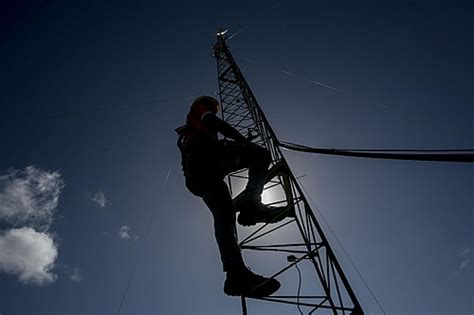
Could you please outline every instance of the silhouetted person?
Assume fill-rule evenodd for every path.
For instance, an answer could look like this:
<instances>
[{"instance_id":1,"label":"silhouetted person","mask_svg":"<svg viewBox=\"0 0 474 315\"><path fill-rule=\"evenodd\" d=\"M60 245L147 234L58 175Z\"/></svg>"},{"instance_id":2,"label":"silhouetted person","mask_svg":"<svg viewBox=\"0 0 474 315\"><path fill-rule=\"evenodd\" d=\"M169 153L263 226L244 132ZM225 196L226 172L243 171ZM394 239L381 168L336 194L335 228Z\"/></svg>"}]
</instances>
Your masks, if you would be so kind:
<instances>
[{"instance_id":1,"label":"silhouetted person","mask_svg":"<svg viewBox=\"0 0 474 315\"><path fill-rule=\"evenodd\" d=\"M280 284L276 279L266 278L250 271L243 262L241 252L237 242L236 225L236 211L240 211L237 221L243 225L253 225L259 222L270 222L277 214L269 208L265 207L261 202L261 195L271 160L269 151L249 141L231 126L216 116L219 109L219 103L215 98L208 96L201 96L194 100L186 119L186 125L175 130L180 136L178 142L182 155L182 163L186 186L191 193L202 198L212 213L214 221L214 230L226 278L224 285L224 292L229 295L236 296L269 296L280 288ZM244 191L234 204L224 179L230 172L245 168L249 168L249 180ZM218 140L218 133L222 134L227 140Z\"/></svg>"}]
</instances>

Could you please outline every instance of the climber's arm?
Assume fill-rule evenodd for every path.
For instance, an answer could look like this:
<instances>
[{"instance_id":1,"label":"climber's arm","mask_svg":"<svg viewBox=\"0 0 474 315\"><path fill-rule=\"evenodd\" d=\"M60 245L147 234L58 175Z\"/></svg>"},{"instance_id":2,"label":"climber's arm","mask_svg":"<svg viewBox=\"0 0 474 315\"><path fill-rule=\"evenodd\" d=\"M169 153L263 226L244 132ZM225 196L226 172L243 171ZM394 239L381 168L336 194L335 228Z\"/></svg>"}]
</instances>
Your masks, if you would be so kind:
<instances>
[{"instance_id":1,"label":"climber's arm","mask_svg":"<svg viewBox=\"0 0 474 315\"><path fill-rule=\"evenodd\" d=\"M234 128L224 121L219 118L215 115L211 113L202 116L202 122L210 128L211 128L221 133L224 137L232 139L239 142L244 142L248 140Z\"/></svg>"}]
</instances>

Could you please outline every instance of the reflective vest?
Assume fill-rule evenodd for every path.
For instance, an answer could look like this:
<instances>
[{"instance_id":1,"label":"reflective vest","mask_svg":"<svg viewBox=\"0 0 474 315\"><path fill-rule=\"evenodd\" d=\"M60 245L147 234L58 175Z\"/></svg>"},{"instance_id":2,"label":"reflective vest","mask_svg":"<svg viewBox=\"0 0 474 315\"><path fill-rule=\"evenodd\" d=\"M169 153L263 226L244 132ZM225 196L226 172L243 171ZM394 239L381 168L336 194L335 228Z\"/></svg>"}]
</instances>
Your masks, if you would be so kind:
<instances>
[{"instance_id":1,"label":"reflective vest","mask_svg":"<svg viewBox=\"0 0 474 315\"><path fill-rule=\"evenodd\" d=\"M197 103L192 105L190 110L186 118L186 123L187 129L185 130L184 137L182 140L182 146L185 151L194 144L205 143L213 143L217 142L218 138L218 132L215 130L213 130L205 125L202 120L205 115L214 115L214 113L205 105Z\"/></svg>"}]
</instances>

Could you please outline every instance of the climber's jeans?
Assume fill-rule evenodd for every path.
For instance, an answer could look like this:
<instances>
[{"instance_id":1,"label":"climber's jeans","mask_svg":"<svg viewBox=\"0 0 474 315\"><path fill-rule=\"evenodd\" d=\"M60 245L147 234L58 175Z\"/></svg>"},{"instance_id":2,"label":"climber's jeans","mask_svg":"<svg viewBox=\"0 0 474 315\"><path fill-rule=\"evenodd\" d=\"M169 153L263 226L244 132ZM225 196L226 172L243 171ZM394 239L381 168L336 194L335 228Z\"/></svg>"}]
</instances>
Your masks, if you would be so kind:
<instances>
[{"instance_id":1,"label":"climber's jeans","mask_svg":"<svg viewBox=\"0 0 474 315\"><path fill-rule=\"evenodd\" d=\"M224 180L225 176L232 172L245 168L249 168L249 179L245 191L251 195L258 196L262 193L271 159L270 151L251 143L243 143L228 142L199 147L195 146L189 155L184 171L185 172L186 186L190 192L202 198L212 213L214 221L214 232L219 249L224 271L230 270L235 266L239 266L243 264L241 252L237 242L236 223L236 216L229 190Z\"/></svg>"}]
</instances>

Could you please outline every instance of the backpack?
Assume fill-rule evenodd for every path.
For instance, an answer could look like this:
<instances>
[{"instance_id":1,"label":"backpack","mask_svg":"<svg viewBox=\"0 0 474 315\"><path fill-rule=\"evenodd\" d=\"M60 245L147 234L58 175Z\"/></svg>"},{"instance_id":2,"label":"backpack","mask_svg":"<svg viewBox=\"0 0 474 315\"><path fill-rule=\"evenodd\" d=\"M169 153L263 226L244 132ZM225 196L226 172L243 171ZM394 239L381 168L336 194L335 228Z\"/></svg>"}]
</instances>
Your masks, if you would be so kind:
<instances>
[{"instance_id":1,"label":"backpack","mask_svg":"<svg viewBox=\"0 0 474 315\"><path fill-rule=\"evenodd\" d=\"M183 172L185 172L185 167L188 159L188 155L185 151L183 145L183 140L187 132L188 132L190 128L188 125L184 125L175 129L175 131L178 135L177 143L177 147L179 148L181 155L181 163Z\"/></svg>"}]
</instances>

